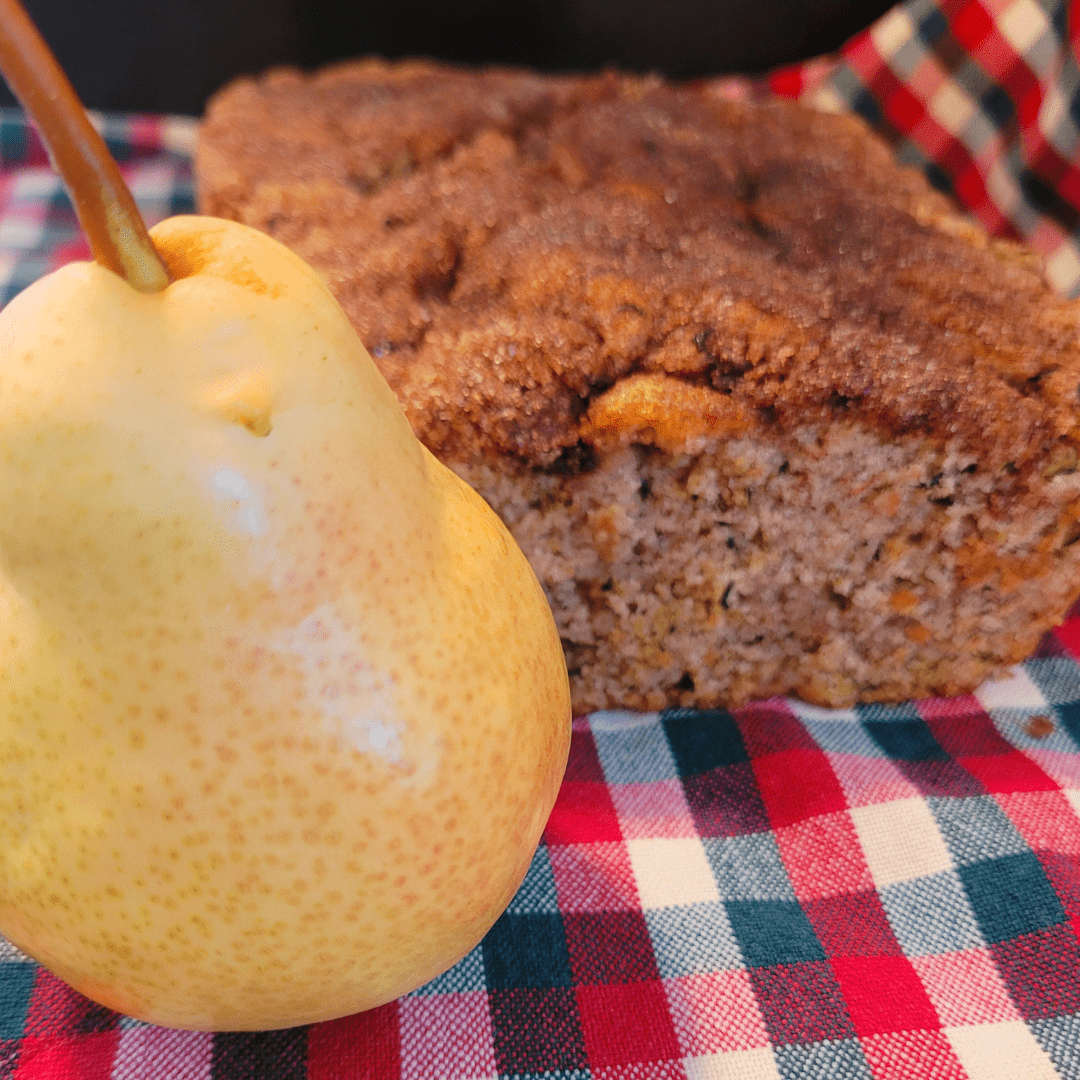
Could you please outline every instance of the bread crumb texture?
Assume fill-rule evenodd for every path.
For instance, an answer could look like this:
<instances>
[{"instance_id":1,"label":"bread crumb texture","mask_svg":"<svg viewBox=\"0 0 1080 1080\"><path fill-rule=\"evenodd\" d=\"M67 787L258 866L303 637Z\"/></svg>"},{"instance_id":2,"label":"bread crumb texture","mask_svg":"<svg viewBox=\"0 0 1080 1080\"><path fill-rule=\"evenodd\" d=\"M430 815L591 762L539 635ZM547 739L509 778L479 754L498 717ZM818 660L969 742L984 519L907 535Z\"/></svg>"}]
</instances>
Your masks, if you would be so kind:
<instances>
[{"instance_id":1,"label":"bread crumb texture","mask_svg":"<svg viewBox=\"0 0 1080 1080\"><path fill-rule=\"evenodd\" d=\"M1077 479L1078 307L1050 293L1036 257L1017 244L988 238L854 118L820 114L786 102L732 103L709 81L686 86L612 73L585 78L362 60L306 76L286 69L231 84L211 104L201 131L196 170L202 209L270 231L324 275L427 446L477 488L506 521L545 585L564 642L576 709L734 704L788 692L825 706L963 692L1028 654L1080 590L1080 484Z\"/></svg>"}]
</instances>

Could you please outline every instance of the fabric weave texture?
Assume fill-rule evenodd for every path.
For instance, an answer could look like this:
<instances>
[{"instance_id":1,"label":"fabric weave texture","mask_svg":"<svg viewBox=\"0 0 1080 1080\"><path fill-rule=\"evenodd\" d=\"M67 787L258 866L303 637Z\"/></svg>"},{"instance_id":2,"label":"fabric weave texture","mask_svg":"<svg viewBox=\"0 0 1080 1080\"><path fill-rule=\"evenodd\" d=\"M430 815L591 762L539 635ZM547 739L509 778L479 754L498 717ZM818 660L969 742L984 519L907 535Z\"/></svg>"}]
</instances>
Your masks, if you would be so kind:
<instances>
[{"instance_id":1,"label":"fabric weave texture","mask_svg":"<svg viewBox=\"0 0 1080 1080\"><path fill-rule=\"evenodd\" d=\"M121 1017L85 1000L0 940L0 1080L427 1080L1053 1080L1080 1078L1080 613L1077 609L1027 663L968 697L829 711L778 698L730 712L605 713L575 720L570 766L544 838L518 896L479 946L452 970L419 990L375 1011L305 1028L255 1034L174 1032ZM859 114L996 234L1024 238L1046 254L1048 278L1061 293L1080 294L1080 76L1069 34L1076 32L1067 5L1049 0L913 0L893 10L835 57L728 86L733 97L777 93ZM0 303L43 274L89 252L38 138L14 109L0 111ZM97 117L149 221L192 209L193 122L182 117Z\"/></svg>"}]
</instances>

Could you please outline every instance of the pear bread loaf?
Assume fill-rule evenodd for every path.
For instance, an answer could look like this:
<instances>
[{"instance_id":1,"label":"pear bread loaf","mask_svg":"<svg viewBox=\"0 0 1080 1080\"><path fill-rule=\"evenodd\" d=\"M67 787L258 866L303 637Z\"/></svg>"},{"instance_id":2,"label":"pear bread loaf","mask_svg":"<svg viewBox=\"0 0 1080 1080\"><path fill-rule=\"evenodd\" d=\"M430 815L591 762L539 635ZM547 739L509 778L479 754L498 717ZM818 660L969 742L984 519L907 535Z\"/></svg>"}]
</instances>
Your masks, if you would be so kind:
<instances>
[{"instance_id":1,"label":"pear bread loaf","mask_svg":"<svg viewBox=\"0 0 1080 1080\"><path fill-rule=\"evenodd\" d=\"M527 554L551 601L567 658L575 709L723 705L787 692L829 707L964 692L1026 656L1080 593L1079 308L1051 293L1031 252L986 236L854 118L814 112L786 102L733 102L716 82L681 85L615 73L578 77L363 60L308 75L285 69L232 83L211 102L201 129L196 168L201 209L271 232L322 272L403 404L420 439L491 502Z\"/></svg>"}]
</instances>

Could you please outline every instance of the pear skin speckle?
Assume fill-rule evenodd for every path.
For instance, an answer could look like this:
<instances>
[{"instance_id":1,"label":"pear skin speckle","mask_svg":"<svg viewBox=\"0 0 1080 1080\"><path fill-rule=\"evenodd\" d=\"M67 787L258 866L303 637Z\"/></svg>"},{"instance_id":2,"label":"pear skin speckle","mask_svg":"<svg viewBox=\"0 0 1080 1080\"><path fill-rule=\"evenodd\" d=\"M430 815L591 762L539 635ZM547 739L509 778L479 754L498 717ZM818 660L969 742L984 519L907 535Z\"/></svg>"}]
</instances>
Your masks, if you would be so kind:
<instances>
[{"instance_id":1,"label":"pear skin speckle","mask_svg":"<svg viewBox=\"0 0 1080 1080\"><path fill-rule=\"evenodd\" d=\"M377 1006L436 976L472 948L505 907L523 877L557 793L569 745L569 692L560 643L540 587L514 542L484 502L424 450L336 303L314 273L277 243L240 225L177 217L152 232L176 279L160 294L141 294L94 264L71 264L23 292L0 318L0 931L84 994L122 1012L164 1025L205 1030L265 1029L314 1022Z\"/></svg>"}]
</instances>

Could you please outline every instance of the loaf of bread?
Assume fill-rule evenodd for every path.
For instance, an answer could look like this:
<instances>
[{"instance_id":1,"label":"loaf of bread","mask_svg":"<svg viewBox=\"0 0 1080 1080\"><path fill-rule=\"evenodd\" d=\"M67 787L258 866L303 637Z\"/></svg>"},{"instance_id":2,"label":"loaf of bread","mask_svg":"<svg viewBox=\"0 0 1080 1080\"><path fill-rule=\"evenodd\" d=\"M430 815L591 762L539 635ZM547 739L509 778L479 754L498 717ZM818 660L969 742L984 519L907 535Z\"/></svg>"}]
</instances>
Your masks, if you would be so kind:
<instances>
[{"instance_id":1,"label":"loaf of bread","mask_svg":"<svg viewBox=\"0 0 1080 1080\"><path fill-rule=\"evenodd\" d=\"M728 705L787 692L829 706L964 692L1027 655L1080 591L1080 475L1077 471L1080 311L1051 293L1029 251L986 236L854 118L816 113L786 102L735 103L713 82L683 86L611 73L582 78L363 60L308 76L286 70L234 83L213 99L202 127L196 167L201 209L261 228L288 244L324 274L428 447L478 489L508 524L546 587L564 643L576 709Z\"/></svg>"}]
</instances>

